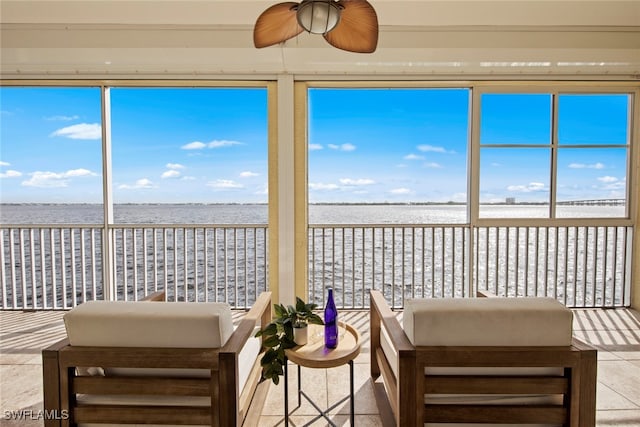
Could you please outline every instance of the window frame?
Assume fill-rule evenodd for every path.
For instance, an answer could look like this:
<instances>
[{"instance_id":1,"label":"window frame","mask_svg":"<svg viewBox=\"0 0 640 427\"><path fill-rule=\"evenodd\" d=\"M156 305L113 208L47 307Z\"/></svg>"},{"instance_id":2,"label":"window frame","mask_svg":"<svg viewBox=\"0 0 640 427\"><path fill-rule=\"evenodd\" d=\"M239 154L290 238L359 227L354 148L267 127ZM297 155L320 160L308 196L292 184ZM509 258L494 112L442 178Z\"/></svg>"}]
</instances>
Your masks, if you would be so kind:
<instances>
[{"instance_id":1,"label":"window frame","mask_svg":"<svg viewBox=\"0 0 640 427\"><path fill-rule=\"evenodd\" d=\"M470 218L471 224L485 226L508 225L536 225L549 226L556 225L589 224L596 220L601 224L627 226L632 224L636 214L637 195L631 190L638 184L634 180L634 172L638 166L638 162L635 158L638 150L638 135L634 125L638 120L640 105L640 92L638 88L618 83L576 84L572 82L531 82L527 84L520 82L493 82L474 85L473 90L471 153L469 176L471 181L469 202L471 213ZM551 162L549 172L550 193L549 214L546 218L501 218L481 217L479 212L480 176L480 148L526 148L532 145L496 144L480 144L480 118L482 114L481 100L483 94L550 94L552 104L551 142L548 146L551 150ZM624 147L627 151L626 168L625 215L620 217L596 217L574 218L556 216L558 175L557 170L558 151L568 149L592 148L596 149L609 148L619 149ZM558 144L558 124L559 96L564 95L618 95L630 95L628 116L629 126L629 134L626 144Z\"/></svg>"}]
</instances>

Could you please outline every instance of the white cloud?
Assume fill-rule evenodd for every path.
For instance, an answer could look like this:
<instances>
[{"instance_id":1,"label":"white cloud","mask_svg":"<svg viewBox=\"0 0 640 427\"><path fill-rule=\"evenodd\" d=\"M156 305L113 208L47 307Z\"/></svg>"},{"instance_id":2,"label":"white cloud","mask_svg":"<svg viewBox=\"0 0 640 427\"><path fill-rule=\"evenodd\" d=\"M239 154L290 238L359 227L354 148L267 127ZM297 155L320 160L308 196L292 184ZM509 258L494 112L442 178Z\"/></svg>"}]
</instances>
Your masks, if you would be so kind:
<instances>
[{"instance_id":1,"label":"white cloud","mask_svg":"<svg viewBox=\"0 0 640 427\"><path fill-rule=\"evenodd\" d=\"M162 173L161 178L163 179L176 178L180 177L181 173L179 171L175 170L169 170Z\"/></svg>"},{"instance_id":2,"label":"white cloud","mask_svg":"<svg viewBox=\"0 0 640 427\"><path fill-rule=\"evenodd\" d=\"M217 190L221 190L240 189L245 187L243 185L232 180L219 179L217 180L208 182L206 185Z\"/></svg>"},{"instance_id":3,"label":"white cloud","mask_svg":"<svg viewBox=\"0 0 640 427\"><path fill-rule=\"evenodd\" d=\"M167 163L166 166L169 169L176 170L180 169L184 169L185 167L186 166L176 163Z\"/></svg>"},{"instance_id":4,"label":"white cloud","mask_svg":"<svg viewBox=\"0 0 640 427\"><path fill-rule=\"evenodd\" d=\"M421 144L423 145L418 145L417 148L420 151L425 152L429 152L446 153L446 152L445 148L441 147L434 146L426 144Z\"/></svg>"},{"instance_id":5,"label":"white cloud","mask_svg":"<svg viewBox=\"0 0 640 427\"><path fill-rule=\"evenodd\" d=\"M328 144L328 147L331 149L340 151L344 151L348 152L356 150L356 146L352 144L348 143L343 144L339 145L333 144Z\"/></svg>"},{"instance_id":6,"label":"white cloud","mask_svg":"<svg viewBox=\"0 0 640 427\"><path fill-rule=\"evenodd\" d=\"M189 143L182 146L181 149L188 150L195 150L202 149L206 147L206 144L203 143L198 141L194 141L194 142Z\"/></svg>"},{"instance_id":7,"label":"white cloud","mask_svg":"<svg viewBox=\"0 0 640 427\"><path fill-rule=\"evenodd\" d=\"M58 173L43 171L37 171L31 174L31 179L22 182L23 186L31 187L48 188L53 188L68 187L68 179L65 179L63 175Z\"/></svg>"},{"instance_id":8,"label":"white cloud","mask_svg":"<svg viewBox=\"0 0 640 427\"><path fill-rule=\"evenodd\" d=\"M92 124L82 123L59 129L53 132L50 136L59 136L66 137L71 139L92 140L101 139L101 125L96 123Z\"/></svg>"},{"instance_id":9,"label":"white cloud","mask_svg":"<svg viewBox=\"0 0 640 427\"><path fill-rule=\"evenodd\" d=\"M309 183L309 188L310 190L321 191L333 191L341 189L339 188L341 187L336 184L314 183Z\"/></svg>"},{"instance_id":10,"label":"white cloud","mask_svg":"<svg viewBox=\"0 0 640 427\"><path fill-rule=\"evenodd\" d=\"M93 176L97 176L97 174L86 169L81 168L79 169L70 170L64 173L65 177L72 177Z\"/></svg>"},{"instance_id":11,"label":"white cloud","mask_svg":"<svg viewBox=\"0 0 640 427\"><path fill-rule=\"evenodd\" d=\"M399 195L410 194L411 192L411 190L407 188L398 188L390 190L391 195L392 194Z\"/></svg>"},{"instance_id":12,"label":"white cloud","mask_svg":"<svg viewBox=\"0 0 640 427\"><path fill-rule=\"evenodd\" d=\"M438 163L434 162L429 162L424 164L424 167L429 168L440 169L444 167Z\"/></svg>"},{"instance_id":13,"label":"white cloud","mask_svg":"<svg viewBox=\"0 0 640 427\"><path fill-rule=\"evenodd\" d=\"M602 177L598 177L597 180L604 183L610 183L617 182L618 180L618 178L611 176L604 176Z\"/></svg>"},{"instance_id":14,"label":"white cloud","mask_svg":"<svg viewBox=\"0 0 640 427\"><path fill-rule=\"evenodd\" d=\"M405 155L403 159L406 160L424 160L425 158L424 156L418 155L412 153L412 154Z\"/></svg>"},{"instance_id":15,"label":"white cloud","mask_svg":"<svg viewBox=\"0 0 640 427\"><path fill-rule=\"evenodd\" d=\"M93 176L97 176L97 174L89 170L80 168L82 169L75 169L60 173L45 171L37 171L30 174L30 179L21 183L23 186L45 188L58 188L67 187L71 178Z\"/></svg>"},{"instance_id":16,"label":"white cloud","mask_svg":"<svg viewBox=\"0 0 640 427\"><path fill-rule=\"evenodd\" d=\"M237 145L242 145L242 143L237 141L223 140L214 140L207 143L199 142L201 141L195 141L184 145L180 148L187 150L192 150L208 148L212 149L232 146Z\"/></svg>"},{"instance_id":17,"label":"white cloud","mask_svg":"<svg viewBox=\"0 0 640 427\"><path fill-rule=\"evenodd\" d=\"M254 172L248 171L244 171L240 173L240 177L245 178L247 178L259 176L259 174Z\"/></svg>"},{"instance_id":18,"label":"white cloud","mask_svg":"<svg viewBox=\"0 0 640 427\"><path fill-rule=\"evenodd\" d=\"M507 188L508 191L526 193L533 192L546 191L545 185L542 183L532 182L526 185L509 185Z\"/></svg>"},{"instance_id":19,"label":"white cloud","mask_svg":"<svg viewBox=\"0 0 640 427\"><path fill-rule=\"evenodd\" d=\"M208 148L217 148L231 146L238 145L242 145L242 143L237 141L223 140L216 140L209 142L207 145Z\"/></svg>"},{"instance_id":20,"label":"white cloud","mask_svg":"<svg viewBox=\"0 0 640 427\"><path fill-rule=\"evenodd\" d=\"M310 151L321 150L323 149L323 146L320 144L309 144L308 146L308 150Z\"/></svg>"},{"instance_id":21,"label":"white cloud","mask_svg":"<svg viewBox=\"0 0 640 427\"><path fill-rule=\"evenodd\" d=\"M54 116L46 117L45 120L50 121L70 121L79 119L79 116L75 115L71 116L59 115Z\"/></svg>"},{"instance_id":22,"label":"white cloud","mask_svg":"<svg viewBox=\"0 0 640 427\"><path fill-rule=\"evenodd\" d=\"M0 173L0 178L13 178L22 176L22 173L18 171L12 170L7 170L6 172Z\"/></svg>"},{"instance_id":23,"label":"white cloud","mask_svg":"<svg viewBox=\"0 0 640 427\"><path fill-rule=\"evenodd\" d=\"M133 185L125 184L123 184L118 187L120 189L130 190L137 189L149 189L156 188L152 181L146 178L141 178L143 179L138 179Z\"/></svg>"},{"instance_id":24,"label":"white cloud","mask_svg":"<svg viewBox=\"0 0 640 427\"><path fill-rule=\"evenodd\" d=\"M183 176L181 179L181 180L186 181L193 181L197 179L193 176Z\"/></svg>"},{"instance_id":25,"label":"white cloud","mask_svg":"<svg viewBox=\"0 0 640 427\"><path fill-rule=\"evenodd\" d=\"M597 179L603 183L602 189L611 191L612 192L609 197L615 198L620 197L620 198L624 197L624 192L622 192L626 187L626 179L618 179L614 177L602 177Z\"/></svg>"},{"instance_id":26,"label":"white cloud","mask_svg":"<svg viewBox=\"0 0 640 427\"><path fill-rule=\"evenodd\" d=\"M568 167L574 169L585 169L583 168L590 169L604 169L605 165L599 162L597 163L591 164L573 163L569 164Z\"/></svg>"},{"instance_id":27,"label":"white cloud","mask_svg":"<svg viewBox=\"0 0 640 427\"><path fill-rule=\"evenodd\" d=\"M355 186L370 185L375 183L375 181L371 179L359 179L341 178L343 179L339 179L340 183L344 185L351 186Z\"/></svg>"},{"instance_id":28,"label":"white cloud","mask_svg":"<svg viewBox=\"0 0 640 427\"><path fill-rule=\"evenodd\" d=\"M0 166L10 166L10 163L2 161L0 161Z\"/></svg>"}]
</instances>

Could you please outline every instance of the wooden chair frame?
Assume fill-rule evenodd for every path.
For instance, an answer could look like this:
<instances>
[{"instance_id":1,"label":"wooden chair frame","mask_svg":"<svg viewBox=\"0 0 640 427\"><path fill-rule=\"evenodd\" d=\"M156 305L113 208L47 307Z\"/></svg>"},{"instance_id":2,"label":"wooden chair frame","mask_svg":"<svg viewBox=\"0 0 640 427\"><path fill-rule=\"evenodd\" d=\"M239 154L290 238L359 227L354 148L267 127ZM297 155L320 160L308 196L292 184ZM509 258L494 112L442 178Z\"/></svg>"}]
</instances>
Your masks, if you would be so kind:
<instances>
[{"instance_id":1,"label":"wooden chair frame","mask_svg":"<svg viewBox=\"0 0 640 427\"><path fill-rule=\"evenodd\" d=\"M371 291L370 315L371 333L371 376L375 379L382 375L387 391L388 398L397 426L422 426L426 422L487 423L545 423L576 427L590 427L595 425L595 412L597 354L596 350L574 338L571 346L563 347L479 347L413 346L380 291ZM555 394L562 395L562 405L517 405L425 404L423 396L427 393L464 394ZM564 376L526 376L430 375L424 374L426 367L557 367L563 369ZM383 325L398 356L398 377L397 379L381 347L381 329Z\"/></svg>"},{"instance_id":2,"label":"wooden chair frame","mask_svg":"<svg viewBox=\"0 0 640 427\"><path fill-rule=\"evenodd\" d=\"M243 391L239 391L238 356L245 343L253 334L258 320L264 325L271 321L271 292L264 292L243 318L224 346L220 348L141 348L93 347L70 346L67 338L43 350L44 411L57 416L45 421L45 427L61 426L65 427L83 423L120 423L125 424L144 423L185 425L194 424L217 426L241 426L246 415L261 375L260 355L255 362ZM103 405L78 404L76 394L116 395L209 396L211 400L210 406ZM127 376L76 376L76 368L89 366L139 368L206 369L211 371L210 378ZM159 301L165 300L162 292L150 296L146 300Z\"/></svg>"}]
</instances>

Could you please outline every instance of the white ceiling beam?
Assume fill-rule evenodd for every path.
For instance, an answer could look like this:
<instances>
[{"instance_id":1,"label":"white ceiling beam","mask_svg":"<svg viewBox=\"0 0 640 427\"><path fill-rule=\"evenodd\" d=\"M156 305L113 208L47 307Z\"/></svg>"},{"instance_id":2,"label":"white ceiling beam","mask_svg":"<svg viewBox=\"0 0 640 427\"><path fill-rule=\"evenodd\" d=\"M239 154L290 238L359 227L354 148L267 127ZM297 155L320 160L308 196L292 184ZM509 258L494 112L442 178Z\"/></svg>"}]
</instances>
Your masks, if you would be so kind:
<instances>
[{"instance_id":1,"label":"white ceiling beam","mask_svg":"<svg viewBox=\"0 0 640 427\"><path fill-rule=\"evenodd\" d=\"M636 0L444 0L437 1L413 0L370 0L376 10L380 25L403 26L499 25L636 26L640 21L640 2ZM139 0L1 0L0 5L0 19L2 23L30 23L107 24L111 23L130 24L222 25L252 25L261 12L269 6L280 1L230 0L163 0L159 1Z\"/></svg>"}]
</instances>

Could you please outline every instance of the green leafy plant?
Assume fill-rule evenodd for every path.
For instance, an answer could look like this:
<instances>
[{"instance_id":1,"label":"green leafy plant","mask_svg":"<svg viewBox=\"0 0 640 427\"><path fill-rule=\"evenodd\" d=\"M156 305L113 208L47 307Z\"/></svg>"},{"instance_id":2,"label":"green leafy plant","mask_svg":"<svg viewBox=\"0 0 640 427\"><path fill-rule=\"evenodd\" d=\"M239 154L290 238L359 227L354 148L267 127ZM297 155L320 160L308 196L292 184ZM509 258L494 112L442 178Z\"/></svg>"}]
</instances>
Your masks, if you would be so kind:
<instances>
[{"instance_id":1,"label":"green leafy plant","mask_svg":"<svg viewBox=\"0 0 640 427\"><path fill-rule=\"evenodd\" d=\"M274 304L275 318L261 330L256 333L255 337L262 337L263 341L263 345L266 349L265 353L261 359L262 375L263 380L271 379L276 386L279 382L279 377L284 374L285 350L295 347L293 327L305 327L309 324L316 324L320 325L324 324L323 320L313 312L317 307L317 304L311 303L307 304L301 299L297 297L295 307L290 305L285 307L283 304Z\"/></svg>"}]
</instances>

